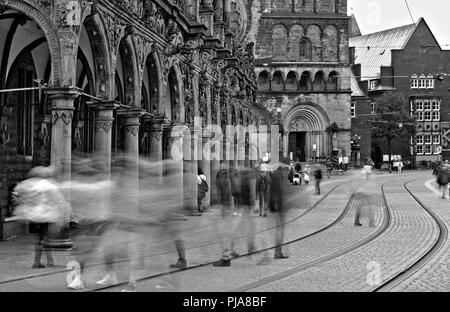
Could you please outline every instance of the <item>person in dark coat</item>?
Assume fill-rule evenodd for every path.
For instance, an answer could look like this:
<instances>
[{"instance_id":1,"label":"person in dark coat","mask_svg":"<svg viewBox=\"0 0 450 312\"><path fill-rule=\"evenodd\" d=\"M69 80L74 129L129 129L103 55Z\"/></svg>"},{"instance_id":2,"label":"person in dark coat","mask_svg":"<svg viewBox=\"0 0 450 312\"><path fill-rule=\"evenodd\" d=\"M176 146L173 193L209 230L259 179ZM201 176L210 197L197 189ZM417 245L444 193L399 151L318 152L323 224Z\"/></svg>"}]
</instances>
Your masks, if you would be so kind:
<instances>
[{"instance_id":1,"label":"person in dark coat","mask_svg":"<svg viewBox=\"0 0 450 312\"><path fill-rule=\"evenodd\" d=\"M256 199L259 200L259 215L262 217L267 217L267 215L266 211L270 197L270 189L271 177L269 173L265 171L260 171L257 176L256 185Z\"/></svg>"},{"instance_id":2,"label":"person in dark coat","mask_svg":"<svg viewBox=\"0 0 450 312\"><path fill-rule=\"evenodd\" d=\"M442 187L442 199L445 199L446 197L446 189L448 188L449 180L449 166L448 159L437 171L437 182L439 186L440 190Z\"/></svg>"},{"instance_id":3,"label":"person in dark coat","mask_svg":"<svg viewBox=\"0 0 450 312\"><path fill-rule=\"evenodd\" d=\"M320 186L322 179L322 171L319 165L318 165L314 171L315 184L316 192L315 194L318 195L322 194L321 193Z\"/></svg>"},{"instance_id":4,"label":"person in dark coat","mask_svg":"<svg viewBox=\"0 0 450 312\"><path fill-rule=\"evenodd\" d=\"M238 208L242 215L237 218L239 218L237 226L233 231L234 235L243 235L239 232L245 231L245 235L247 239L247 243L248 253L253 253L256 249L254 235L256 231L254 220L252 216L252 211L255 207L256 193L256 174L254 170L245 168L243 169L239 169L235 172L233 187L234 195L237 202ZM230 266L230 262L223 259L213 265L219 267ZM231 241L231 250L234 250L234 244L235 240L234 237ZM234 257L238 256L235 252Z\"/></svg>"},{"instance_id":5,"label":"person in dark coat","mask_svg":"<svg viewBox=\"0 0 450 312\"><path fill-rule=\"evenodd\" d=\"M285 220L287 208L284 204L284 197L282 185L283 178L282 177L282 170L279 165L275 170L271 172L270 197L269 206L274 215L276 224L276 231L275 242L276 246L275 255L275 259L285 259L289 257L282 253L282 248L284 240Z\"/></svg>"},{"instance_id":6,"label":"person in dark coat","mask_svg":"<svg viewBox=\"0 0 450 312\"><path fill-rule=\"evenodd\" d=\"M237 255L233 248L234 247L233 236L232 198L232 190L230 178L230 174L227 163L223 162L221 165L221 170L217 173L216 186L218 197L218 202L221 208L221 213L222 219L217 224L217 232L221 234L222 259L215 263L215 266L230 266L232 257Z\"/></svg>"}]
</instances>

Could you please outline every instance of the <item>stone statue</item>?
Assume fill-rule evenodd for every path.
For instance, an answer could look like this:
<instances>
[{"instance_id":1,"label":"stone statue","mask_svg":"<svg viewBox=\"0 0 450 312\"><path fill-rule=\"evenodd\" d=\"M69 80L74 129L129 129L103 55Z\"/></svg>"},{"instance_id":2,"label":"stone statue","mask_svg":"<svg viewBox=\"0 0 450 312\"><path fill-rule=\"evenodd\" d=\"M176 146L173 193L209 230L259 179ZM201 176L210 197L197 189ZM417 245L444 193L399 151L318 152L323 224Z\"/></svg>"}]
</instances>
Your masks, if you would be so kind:
<instances>
[{"instance_id":1,"label":"stone statue","mask_svg":"<svg viewBox=\"0 0 450 312\"><path fill-rule=\"evenodd\" d=\"M337 133L334 133L332 138L333 150L338 150L338 144Z\"/></svg>"}]
</instances>

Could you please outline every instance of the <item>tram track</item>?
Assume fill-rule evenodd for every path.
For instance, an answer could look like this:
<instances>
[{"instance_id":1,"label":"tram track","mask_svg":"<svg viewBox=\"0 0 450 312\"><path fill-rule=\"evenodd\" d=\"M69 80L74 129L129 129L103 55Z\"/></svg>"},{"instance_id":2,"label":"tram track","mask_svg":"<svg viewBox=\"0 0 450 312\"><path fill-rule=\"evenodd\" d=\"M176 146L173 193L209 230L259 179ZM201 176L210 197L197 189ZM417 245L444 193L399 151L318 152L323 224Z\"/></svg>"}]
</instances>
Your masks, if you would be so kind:
<instances>
[{"instance_id":1,"label":"tram track","mask_svg":"<svg viewBox=\"0 0 450 312\"><path fill-rule=\"evenodd\" d=\"M427 264L443 247L448 238L448 229L444 220L437 214L423 203L423 201L408 188L408 184L421 179L417 179L415 180L406 182L403 186L405 189L424 210L430 215L437 225L439 229L439 233L434 243L420 257L420 258L409 265L403 270L388 279L372 290L372 292L389 292L412 276Z\"/></svg>"},{"instance_id":2,"label":"tram track","mask_svg":"<svg viewBox=\"0 0 450 312\"><path fill-rule=\"evenodd\" d=\"M42 278L60 274L66 274L72 271L72 267L71 269L65 268L59 270L48 272L9 279L0 281L0 285L5 285L11 283ZM323 196L313 203L308 206L303 212L282 224L287 225L296 221L309 214L323 202L329 195L335 193L333 192L342 185L339 183L338 185L332 186L330 190L326 192ZM142 257L149 259L155 257L171 254L176 252L174 249L169 251L166 251L138 257L138 259ZM186 250L193 250L203 248L221 243L221 241L216 241L205 244L197 245L186 248ZM273 226L251 234L252 235L257 235L268 231L275 230L277 226ZM85 268L90 268L105 265L105 262L98 262L85 265ZM172 270L172 271L154 275L154 277L157 277L175 273L186 270ZM193 269L210 265L215 262L213 262L203 264L194 266L190 266L187 270ZM129 259L120 259L112 262L112 264L116 264L129 262ZM267 250L273 249L275 247L271 247L263 250L256 251L251 254L257 254ZM286 204L293 204L295 197L289 200ZM248 237L245 235L236 237L236 239L242 239ZM343 181L336 181L329 183L332 184L341 182ZM239 257L249 256L244 254ZM210 226L208 224L204 227Z\"/></svg>"}]
</instances>

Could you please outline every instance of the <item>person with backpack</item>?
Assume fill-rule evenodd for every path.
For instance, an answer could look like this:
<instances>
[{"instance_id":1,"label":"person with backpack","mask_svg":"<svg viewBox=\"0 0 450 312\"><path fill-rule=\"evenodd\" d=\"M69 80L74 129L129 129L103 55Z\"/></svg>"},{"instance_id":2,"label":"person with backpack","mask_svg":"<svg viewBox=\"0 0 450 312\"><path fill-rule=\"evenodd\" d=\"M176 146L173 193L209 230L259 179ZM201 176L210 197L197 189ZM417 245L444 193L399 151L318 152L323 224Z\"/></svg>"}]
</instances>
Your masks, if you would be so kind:
<instances>
[{"instance_id":1,"label":"person with backpack","mask_svg":"<svg viewBox=\"0 0 450 312\"><path fill-rule=\"evenodd\" d=\"M207 179L202 170L199 167L198 172L198 177L197 175L198 182L198 186L197 199L198 209L199 213L203 213L202 201L206 196L206 194L209 190L209 186L207 182Z\"/></svg>"}]
</instances>

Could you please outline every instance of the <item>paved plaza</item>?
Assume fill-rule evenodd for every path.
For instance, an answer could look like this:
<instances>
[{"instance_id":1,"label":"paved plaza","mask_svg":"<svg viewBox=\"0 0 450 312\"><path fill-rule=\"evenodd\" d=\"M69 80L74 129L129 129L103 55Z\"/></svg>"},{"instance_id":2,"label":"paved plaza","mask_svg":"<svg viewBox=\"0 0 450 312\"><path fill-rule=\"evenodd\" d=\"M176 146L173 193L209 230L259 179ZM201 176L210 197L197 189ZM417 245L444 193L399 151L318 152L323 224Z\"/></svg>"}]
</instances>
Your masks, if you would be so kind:
<instances>
[{"instance_id":1,"label":"paved plaza","mask_svg":"<svg viewBox=\"0 0 450 312\"><path fill-rule=\"evenodd\" d=\"M356 172L323 180L323 195L315 197L313 187L284 185L289 194L287 202L290 207L285 226L284 251L290 258L281 260L274 260L274 247L276 227L272 215L264 219L255 213L252 217L257 229L251 234L245 226L236 228L237 240L235 250L240 256L232 260L230 267L213 267L213 263L221 258L220 234L217 228L221 221L220 209L216 206L201 216L188 216L184 222L183 235L186 242L188 269L184 271L170 269L168 265L177 261L175 245L170 237L163 236L160 229L150 227L147 232L138 234L145 236L145 252L139 254L140 264L133 269L133 275L137 281L137 292L227 292L231 291L272 292L346 291L350 292L383 291L448 291L448 259L450 252L447 231L450 220L449 200L441 200L430 171L419 172L407 172L402 175L377 174L368 181L360 180ZM54 252L56 268L32 269L35 236L15 238L7 242L0 243L0 292L17 291L68 291L67 280L73 272L68 264L75 259L76 250ZM79 291L120 291L127 285L129 273L128 249L124 247L115 260L115 269L118 274L119 285L101 288L95 283L105 275L105 267L102 261L102 248L92 256L84 273L86 288ZM246 240L252 235L256 243L256 252L248 255ZM361 227L354 226L356 209L362 209ZM372 217L372 227L369 226L369 210ZM261 265L261 259L271 260ZM242 216L233 216L238 221Z\"/></svg>"}]
</instances>

